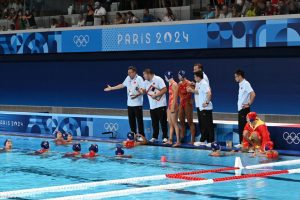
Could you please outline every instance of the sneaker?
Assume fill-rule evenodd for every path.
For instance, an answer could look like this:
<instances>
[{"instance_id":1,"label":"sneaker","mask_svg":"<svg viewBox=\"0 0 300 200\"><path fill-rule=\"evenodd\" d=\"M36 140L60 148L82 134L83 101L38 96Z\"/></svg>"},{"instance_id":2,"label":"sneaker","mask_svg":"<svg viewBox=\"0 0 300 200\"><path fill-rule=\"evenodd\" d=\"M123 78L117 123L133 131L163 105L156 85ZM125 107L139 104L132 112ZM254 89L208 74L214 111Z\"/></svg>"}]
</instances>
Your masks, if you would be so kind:
<instances>
[{"instance_id":1,"label":"sneaker","mask_svg":"<svg viewBox=\"0 0 300 200\"><path fill-rule=\"evenodd\" d=\"M207 143L206 146L206 147L211 148L211 143Z\"/></svg>"},{"instance_id":2,"label":"sneaker","mask_svg":"<svg viewBox=\"0 0 300 200\"><path fill-rule=\"evenodd\" d=\"M165 137L162 141L163 143L167 143L168 141L167 137L166 139Z\"/></svg>"},{"instance_id":3,"label":"sneaker","mask_svg":"<svg viewBox=\"0 0 300 200\"><path fill-rule=\"evenodd\" d=\"M205 146L206 144L203 142L194 142L194 146L198 146L197 147L201 146Z\"/></svg>"},{"instance_id":4,"label":"sneaker","mask_svg":"<svg viewBox=\"0 0 300 200\"><path fill-rule=\"evenodd\" d=\"M152 143L156 142L157 139L155 138L153 138L148 141Z\"/></svg>"},{"instance_id":5,"label":"sneaker","mask_svg":"<svg viewBox=\"0 0 300 200\"><path fill-rule=\"evenodd\" d=\"M248 150L248 153L252 153L256 152L252 149Z\"/></svg>"},{"instance_id":6,"label":"sneaker","mask_svg":"<svg viewBox=\"0 0 300 200\"><path fill-rule=\"evenodd\" d=\"M242 146L242 144L238 144L233 147L237 148L241 148Z\"/></svg>"}]
</instances>

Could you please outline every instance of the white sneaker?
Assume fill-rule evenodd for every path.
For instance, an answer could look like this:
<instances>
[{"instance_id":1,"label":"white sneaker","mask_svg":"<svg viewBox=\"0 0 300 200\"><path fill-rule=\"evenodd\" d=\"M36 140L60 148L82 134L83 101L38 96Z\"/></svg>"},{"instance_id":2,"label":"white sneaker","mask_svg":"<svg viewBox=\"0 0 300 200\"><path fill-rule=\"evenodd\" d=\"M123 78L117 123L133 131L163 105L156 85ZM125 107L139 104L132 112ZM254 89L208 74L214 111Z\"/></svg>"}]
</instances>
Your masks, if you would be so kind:
<instances>
[{"instance_id":1,"label":"white sneaker","mask_svg":"<svg viewBox=\"0 0 300 200\"><path fill-rule=\"evenodd\" d=\"M169 142L168 141L167 137L166 139L165 137L162 142L165 143Z\"/></svg>"},{"instance_id":2,"label":"white sneaker","mask_svg":"<svg viewBox=\"0 0 300 200\"><path fill-rule=\"evenodd\" d=\"M250 153L254 153L254 151L255 150L251 149L247 152Z\"/></svg>"},{"instance_id":3,"label":"white sneaker","mask_svg":"<svg viewBox=\"0 0 300 200\"><path fill-rule=\"evenodd\" d=\"M207 143L206 146L206 147L211 148L211 143Z\"/></svg>"},{"instance_id":4,"label":"white sneaker","mask_svg":"<svg viewBox=\"0 0 300 200\"><path fill-rule=\"evenodd\" d=\"M152 143L156 142L157 139L155 138L153 138L148 141Z\"/></svg>"},{"instance_id":5,"label":"white sneaker","mask_svg":"<svg viewBox=\"0 0 300 200\"><path fill-rule=\"evenodd\" d=\"M242 144L238 144L233 146L236 148L241 148L242 146Z\"/></svg>"},{"instance_id":6,"label":"white sneaker","mask_svg":"<svg viewBox=\"0 0 300 200\"><path fill-rule=\"evenodd\" d=\"M201 146L205 146L206 144L203 142L194 142L194 146L198 146L197 147Z\"/></svg>"}]
</instances>

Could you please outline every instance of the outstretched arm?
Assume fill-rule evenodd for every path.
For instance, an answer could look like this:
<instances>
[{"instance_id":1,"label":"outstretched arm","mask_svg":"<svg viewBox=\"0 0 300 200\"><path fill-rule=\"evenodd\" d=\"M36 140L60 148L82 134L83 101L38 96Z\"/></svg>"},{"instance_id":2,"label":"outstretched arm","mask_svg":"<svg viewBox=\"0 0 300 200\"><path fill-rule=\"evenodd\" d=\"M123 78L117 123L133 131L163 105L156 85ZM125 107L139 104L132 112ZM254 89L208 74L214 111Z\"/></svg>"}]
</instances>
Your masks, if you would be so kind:
<instances>
[{"instance_id":1,"label":"outstretched arm","mask_svg":"<svg viewBox=\"0 0 300 200\"><path fill-rule=\"evenodd\" d=\"M118 84L120 85L113 86L107 85L107 87L103 90L106 92L116 90L123 89L125 86L122 84Z\"/></svg>"}]
</instances>

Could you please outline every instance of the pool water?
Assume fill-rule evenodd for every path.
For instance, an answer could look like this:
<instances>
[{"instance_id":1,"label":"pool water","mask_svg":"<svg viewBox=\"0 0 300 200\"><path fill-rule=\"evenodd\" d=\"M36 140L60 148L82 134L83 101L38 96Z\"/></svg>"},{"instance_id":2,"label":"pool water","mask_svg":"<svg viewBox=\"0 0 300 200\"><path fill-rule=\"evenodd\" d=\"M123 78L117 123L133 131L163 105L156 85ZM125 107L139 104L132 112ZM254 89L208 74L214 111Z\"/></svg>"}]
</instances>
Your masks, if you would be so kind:
<instances>
[{"instance_id":1,"label":"pool water","mask_svg":"<svg viewBox=\"0 0 300 200\"><path fill-rule=\"evenodd\" d=\"M57 146L52 142L50 142L51 151L48 155L38 156L28 155L33 151L39 149L41 141L45 139L37 138L9 136L0 135L0 144L2 144L6 138L12 138L14 150L9 153L0 153L0 192L6 191L54 186L70 184L144 176L165 174L204 169L212 169L234 165L235 156L240 156L244 165L252 165L265 161L265 158L250 158L249 154L237 154L233 156L216 158L208 157L209 151L203 150L198 150L173 148L146 146L142 146L127 150L125 150L126 154L134 155L132 159L113 159L115 143L102 143L98 142L100 155L105 155L105 157L101 156L94 159L81 159L61 158L64 153L72 151L72 146ZM296 199L300 199L300 174L289 174L276 176L265 178L258 178L193 187L181 189L111 198L115 199L204 199L224 199L228 200L249 199L278 199L283 198L291 200ZM142 182L131 184L112 185L96 187L91 189L66 192L46 193L17 199L41 199L102 192L116 190L145 187L150 186L181 182L181 180L167 179L162 180ZM233 171L228 172L208 174L200 176L206 178L211 178L229 176L235 175ZM90 144L96 142L81 142L82 146L82 152L86 153ZM169 161L173 161L177 163L161 163L160 158L164 155ZM286 169L299 168L300 165L285 167L275 167L272 169ZM282 156L281 160L288 160L297 159L297 157ZM242 173L256 173L262 171L254 170L247 170Z\"/></svg>"}]
</instances>

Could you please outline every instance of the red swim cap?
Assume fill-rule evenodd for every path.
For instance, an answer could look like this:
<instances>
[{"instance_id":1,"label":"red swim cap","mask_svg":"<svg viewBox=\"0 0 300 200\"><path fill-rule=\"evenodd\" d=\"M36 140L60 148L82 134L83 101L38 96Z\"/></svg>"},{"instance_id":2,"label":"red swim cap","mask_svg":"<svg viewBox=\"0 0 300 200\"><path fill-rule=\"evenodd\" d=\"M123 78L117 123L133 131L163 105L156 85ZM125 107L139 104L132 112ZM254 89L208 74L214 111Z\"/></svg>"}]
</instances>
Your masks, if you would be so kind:
<instances>
[{"instance_id":1,"label":"red swim cap","mask_svg":"<svg viewBox=\"0 0 300 200\"><path fill-rule=\"evenodd\" d=\"M270 159L278 159L279 154L278 153L277 151L271 150L269 151L267 151L266 154L267 158Z\"/></svg>"},{"instance_id":2,"label":"red swim cap","mask_svg":"<svg viewBox=\"0 0 300 200\"><path fill-rule=\"evenodd\" d=\"M250 121L251 122L255 121L257 117L257 113L255 112L251 112L247 114L247 117Z\"/></svg>"},{"instance_id":3,"label":"red swim cap","mask_svg":"<svg viewBox=\"0 0 300 200\"><path fill-rule=\"evenodd\" d=\"M133 141L129 141L131 140L125 142L125 147L128 148L133 148L135 146L135 142Z\"/></svg>"}]
</instances>

